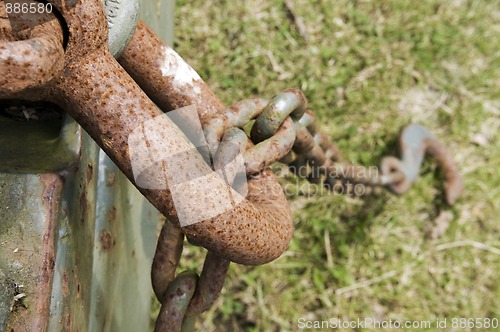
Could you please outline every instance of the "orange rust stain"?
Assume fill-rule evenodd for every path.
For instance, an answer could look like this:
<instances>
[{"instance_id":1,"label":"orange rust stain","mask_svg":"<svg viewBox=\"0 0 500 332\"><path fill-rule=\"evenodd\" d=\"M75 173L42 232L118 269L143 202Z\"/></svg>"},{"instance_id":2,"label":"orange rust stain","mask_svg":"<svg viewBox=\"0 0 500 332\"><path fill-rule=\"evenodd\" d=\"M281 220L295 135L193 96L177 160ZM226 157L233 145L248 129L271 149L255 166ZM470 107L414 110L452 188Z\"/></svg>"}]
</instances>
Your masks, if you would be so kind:
<instances>
[{"instance_id":1,"label":"orange rust stain","mask_svg":"<svg viewBox=\"0 0 500 332\"><path fill-rule=\"evenodd\" d=\"M101 245L104 250L108 250L112 249L115 244L115 240L112 238L111 234L107 231L103 231L100 236L100 241Z\"/></svg>"},{"instance_id":2,"label":"orange rust stain","mask_svg":"<svg viewBox=\"0 0 500 332\"><path fill-rule=\"evenodd\" d=\"M108 219L111 223L112 222L116 220L117 211L115 207L113 206L112 206L108 213Z\"/></svg>"},{"instance_id":3,"label":"orange rust stain","mask_svg":"<svg viewBox=\"0 0 500 332\"><path fill-rule=\"evenodd\" d=\"M90 182L92 180L93 176L93 167L90 163L89 165L88 163L87 168L86 174L87 182Z\"/></svg>"}]
</instances>

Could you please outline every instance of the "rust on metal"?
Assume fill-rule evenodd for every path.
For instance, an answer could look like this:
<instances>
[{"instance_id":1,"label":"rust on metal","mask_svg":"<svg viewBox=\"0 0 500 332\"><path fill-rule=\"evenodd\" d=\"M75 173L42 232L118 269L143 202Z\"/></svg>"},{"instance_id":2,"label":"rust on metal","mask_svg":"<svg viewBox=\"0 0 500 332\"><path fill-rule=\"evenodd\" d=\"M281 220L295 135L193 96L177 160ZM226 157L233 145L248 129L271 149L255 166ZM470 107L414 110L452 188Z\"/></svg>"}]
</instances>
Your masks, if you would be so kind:
<instances>
[{"instance_id":1,"label":"rust on metal","mask_svg":"<svg viewBox=\"0 0 500 332\"><path fill-rule=\"evenodd\" d=\"M295 89L288 89L283 91L279 94L272 98L261 114L257 119L252 129L251 136L253 142L258 143L274 135L278 129L287 117L290 116L293 120L298 121L303 115L307 106L307 101L301 90Z\"/></svg>"},{"instance_id":2,"label":"rust on metal","mask_svg":"<svg viewBox=\"0 0 500 332\"><path fill-rule=\"evenodd\" d=\"M307 129L313 136L316 135L317 127L317 122L316 118L314 114L310 109L306 109L303 115L298 121L301 125L306 127Z\"/></svg>"},{"instance_id":3,"label":"rust on metal","mask_svg":"<svg viewBox=\"0 0 500 332\"><path fill-rule=\"evenodd\" d=\"M210 149L213 154L217 151L218 145L226 131L233 127L241 128L260 114L268 102L267 100L255 98L257 99L249 99L238 102L226 108L219 113L204 120L204 134Z\"/></svg>"},{"instance_id":4,"label":"rust on metal","mask_svg":"<svg viewBox=\"0 0 500 332\"><path fill-rule=\"evenodd\" d=\"M27 296L22 300L26 307L18 306L16 312L10 315L7 324L6 331L47 331L50 314L50 303L53 281L55 258L55 247L56 225L59 207L60 204L59 199L63 186L63 181L62 177L56 174L44 174L39 176L39 180L42 187L41 197L45 214L42 224L34 224L34 228L40 226L43 230L36 239L23 243L27 246L36 243L41 244L40 248L21 247L15 250L17 256L16 259L23 268L28 278L23 280L24 286L24 291ZM30 232L25 232L25 235L29 240ZM15 245L23 245L22 241Z\"/></svg>"},{"instance_id":5,"label":"rust on metal","mask_svg":"<svg viewBox=\"0 0 500 332\"><path fill-rule=\"evenodd\" d=\"M417 177L424 157L426 153L432 155L444 172L445 180L445 198L448 204L453 204L461 194L463 190L463 182L452 157L444 146L432 133L422 126L416 124L412 124L402 128L399 139L399 146L401 159L397 159L393 157L386 157L382 160L381 169L384 174L403 174L404 176L390 185L390 189L397 194L402 194L408 190Z\"/></svg>"},{"instance_id":6,"label":"rust on metal","mask_svg":"<svg viewBox=\"0 0 500 332\"><path fill-rule=\"evenodd\" d=\"M19 13L7 13L3 1L0 7L0 19L2 30L0 44L0 98L5 98L6 94L18 92L45 84L61 72L64 64L63 33L60 23L54 14L42 13L36 15ZM26 3L39 3L33 0L25 0Z\"/></svg>"},{"instance_id":7,"label":"rust on metal","mask_svg":"<svg viewBox=\"0 0 500 332\"><path fill-rule=\"evenodd\" d=\"M185 271L178 275L169 286L166 292L164 301L163 301L158 318L157 318L154 331L157 332L169 331L176 332L181 331L185 314L191 299L195 293L196 285L198 281L198 277L196 273L191 271Z\"/></svg>"},{"instance_id":8,"label":"rust on metal","mask_svg":"<svg viewBox=\"0 0 500 332\"><path fill-rule=\"evenodd\" d=\"M22 96L28 99L39 100L47 99L61 106L86 130L129 179L134 182L128 143L129 134L141 123L151 120L163 114L109 53L107 47L107 25L102 4L91 0L82 0L69 7L63 2L51 1L64 18L69 34L65 57L64 70L46 85L23 91ZM292 234L291 215L283 193L272 190L271 197L280 196L281 206L246 200L233 210L215 218L184 227L182 231L196 242L230 260L245 264L260 264L274 260L286 249ZM163 43L141 22L132 41L119 60L135 78L144 77L143 88L148 92L148 85L159 99L155 101L166 110L194 104L202 119L216 114L224 106L193 70L170 48ZM170 190L145 189L138 187L142 194L158 209L172 221L179 223ZM256 192L279 186L274 176L265 176L258 180L249 180L260 184L262 188L253 187ZM189 143L182 137L170 139L172 147L189 149ZM193 161L193 169L205 167L198 161ZM2 97L15 97L21 95L15 93L8 95L4 93ZM170 122L164 126L175 128L174 124ZM165 180L152 178L151 182ZM218 196L217 189L212 194ZM186 72L192 76L186 78Z\"/></svg>"},{"instance_id":9,"label":"rust on metal","mask_svg":"<svg viewBox=\"0 0 500 332\"><path fill-rule=\"evenodd\" d=\"M109 210L107 216L107 217L110 222L114 222L116 220L117 214L117 210L115 206L112 206Z\"/></svg>"},{"instance_id":10,"label":"rust on metal","mask_svg":"<svg viewBox=\"0 0 500 332\"><path fill-rule=\"evenodd\" d=\"M104 230L106 231L102 231L99 238L101 245L102 249L107 251L113 248L115 244L115 241L110 233L111 232Z\"/></svg>"},{"instance_id":11,"label":"rust on metal","mask_svg":"<svg viewBox=\"0 0 500 332\"><path fill-rule=\"evenodd\" d=\"M51 297L53 273L55 261L55 236L56 224L59 206L58 198L63 187L63 180L58 174L45 174L41 176L41 180L45 187L43 194L43 199L46 206L46 216L45 220L48 221L45 226L45 232L43 236L43 263L40 270L40 276L37 287L37 303L36 301L35 320L32 326L34 330L43 331L47 329L48 319L50 314L49 310L50 306L50 297Z\"/></svg>"},{"instance_id":12,"label":"rust on metal","mask_svg":"<svg viewBox=\"0 0 500 332\"><path fill-rule=\"evenodd\" d=\"M217 113L225 107L222 102L199 77L189 65L183 61L176 52L157 37L154 33L143 21L139 21L136 31L126 49L118 59L120 63L155 103L161 107L164 112L195 104L202 120ZM181 76L187 73L187 76Z\"/></svg>"},{"instance_id":13,"label":"rust on metal","mask_svg":"<svg viewBox=\"0 0 500 332\"><path fill-rule=\"evenodd\" d=\"M102 4L95 0L83 0L70 3L51 0L64 19L68 34L65 54L62 49L63 36L60 22L54 17L45 17L43 22L24 22L15 27L7 23L4 12L0 13L0 65L0 98L19 98L51 101L65 109L82 126L140 191L168 220L162 228L151 273L154 290L162 305L155 330L180 330L183 324L193 324L191 318L208 309L219 295L231 261L249 265L262 264L277 259L286 249L293 233L291 214L283 191L268 165L277 160L285 161L298 169L297 173L313 182L325 181L326 186L339 182L349 187L348 179L371 186L389 186L396 193L403 193L415 179L425 153L433 154L446 175L446 199L451 204L457 199L463 187L457 168L441 143L423 127L412 125L403 130L400 141L402 159L386 158L382 163L382 173L374 176L359 176L358 166L340 162L339 150L316 130L316 120L311 110L306 110L307 102L303 93L296 89L286 89L268 102L262 99L248 100L226 108L199 76L173 49L164 43L141 21L131 41L117 62L107 50L107 25ZM144 129L145 122L159 118L164 112L193 105L203 124L210 150L215 158L215 169L220 169L236 154L243 153L249 178L246 198L232 209L209 219L182 227L169 188L151 189L136 184L131 159L135 149L129 143L130 135L138 128ZM181 255L184 235L193 243L209 249L200 278L193 272L175 273ZM154 134L170 151L188 151L193 146L168 118ZM208 166L200 154L192 154L184 158L189 167L179 170L179 175L204 174ZM210 187L212 196L219 197L232 188L227 183L217 184L208 179L193 190ZM112 249L114 242L107 230L99 235L103 249ZM166 173L152 173L148 180L153 183L167 182ZM252 119L256 119L250 134L251 141L241 129ZM41 57L36 64L44 69L24 63L31 56ZM154 161L155 151L139 151L149 161ZM50 256L44 257L44 269L49 271L53 264ZM199 209L211 209L215 203L200 202ZM51 285L50 276L43 278L42 290ZM48 305L44 303L36 306L43 314ZM93 170L89 168L86 175L88 181L92 180ZM81 201L86 202L85 192L81 193ZM35 322L35 327L47 328ZM117 216L111 211L110 219ZM81 210L88 208L82 203Z\"/></svg>"},{"instance_id":14,"label":"rust on metal","mask_svg":"<svg viewBox=\"0 0 500 332\"><path fill-rule=\"evenodd\" d=\"M327 188L348 193L352 193L358 183L364 185L361 195L379 193L378 187L387 187L395 193L400 194L408 190L417 177L425 152L433 155L445 174L445 196L448 203L453 204L460 195L463 185L456 166L443 145L425 128L415 124L405 127L401 132L399 141L401 158L385 157L382 161L380 170L375 167L366 167L342 161L339 149L322 133L317 132L315 116L311 110L305 110L306 102L301 91L294 89L287 89L274 97L266 106L262 106L263 100L258 99L242 101L223 111L222 116L207 120L205 131L211 150L216 149L222 135L233 126L242 128L255 118L250 136L252 140L244 154L248 174L260 172L271 163L278 160L289 165L291 169L296 175L307 178L310 182L318 184L324 183ZM295 130L281 132L293 118ZM260 142L253 148L252 143ZM290 142L294 143L290 152Z\"/></svg>"},{"instance_id":15,"label":"rust on metal","mask_svg":"<svg viewBox=\"0 0 500 332\"><path fill-rule=\"evenodd\" d=\"M315 143L319 145L325 152L325 156L329 159L335 162L336 161L341 160L342 158L339 148L330 141L330 140L325 134L321 133L316 133L314 137Z\"/></svg>"},{"instance_id":16,"label":"rust on metal","mask_svg":"<svg viewBox=\"0 0 500 332\"><path fill-rule=\"evenodd\" d=\"M452 157L443 144L436 140L426 140L426 152L434 157L444 173L445 179L444 189L447 203L451 205L455 203L462 193L464 188L463 180Z\"/></svg>"},{"instance_id":17,"label":"rust on metal","mask_svg":"<svg viewBox=\"0 0 500 332\"><path fill-rule=\"evenodd\" d=\"M208 252L204 263L202 272L199 279L195 292L186 311L186 315L191 316L196 316L210 308L218 297L221 291L231 262L212 252Z\"/></svg>"},{"instance_id":18,"label":"rust on metal","mask_svg":"<svg viewBox=\"0 0 500 332\"><path fill-rule=\"evenodd\" d=\"M261 171L273 163L283 158L290 152L295 140L295 130L293 122L290 118L286 118L278 129L276 133L270 137L247 149L244 154L245 165L248 174L255 174Z\"/></svg>"},{"instance_id":19,"label":"rust on metal","mask_svg":"<svg viewBox=\"0 0 500 332\"><path fill-rule=\"evenodd\" d=\"M87 182L90 182L92 180L93 176L93 167L90 163L89 165L88 163L86 173L86 178Z\"/></svg>"},{"instance_id":20,"label":"rust on metal","mask_svg":"<svg viewBox=\"0 0 500 332\"><path fill-rule=\"evenodd\" d=\"M169 286L175 277L175 272L179 262L183 247L183 243L184 237L179 226L166 220L161 230L156 249L151 272L152 285L156 296L160 302L164 301L166 292Z\"/></svg>"}]
</instances>

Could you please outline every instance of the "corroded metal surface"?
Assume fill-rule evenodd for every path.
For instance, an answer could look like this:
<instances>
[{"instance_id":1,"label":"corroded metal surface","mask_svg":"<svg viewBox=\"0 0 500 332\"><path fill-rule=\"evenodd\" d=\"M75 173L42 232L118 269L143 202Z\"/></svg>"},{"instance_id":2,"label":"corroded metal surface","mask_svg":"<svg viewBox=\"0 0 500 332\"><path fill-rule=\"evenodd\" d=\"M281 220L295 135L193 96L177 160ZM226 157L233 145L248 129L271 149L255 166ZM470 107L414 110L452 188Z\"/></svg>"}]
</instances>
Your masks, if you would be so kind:
<instances>
[{"instance_id":1,"label":"corroded metal surface","mask_svg":"<svg viewBox=\"0 0 500 332\"><path fill-rule=\"evenodd\" d=\"M251 113L257 118L251 130L251 137L253 142L258 142L264 139L268 140L272 137L275 144L272 148L267 147L262 154L249 155L253 148L245 152L246 159L250 160L257 166L261 161L262 165L251 170L259 171L266 166L266 154L273 155L279 154L280 161L290 165L291 170L296 174L307 179L313 183L323 183L328 188L334 190L342 187L342 192L351 193L356 184L364 185L362 195L374 192L381 187L385 187L398 194L406 192L418 176L425 153L434 156L439 166L443 169L445 176L445 189L446 201L452 205L461 194L463 187L461 177L453 160L442 143L438 141L432 133L420 125L412 124L405 127L400 133L399 142L401 158L385 157L382 161L380 170L373 172L363 166L352 164L341 160L339 150L331 143L325 135L317 132L316 120L312 111L306 109L306 102L302 93L294 89L288 89L277 95L264 107L263 111L255 109ZM286 127L286 120L295 119L295 131L288 133L293 139L294 143L292 149L283 142L277 139L279 131ZM208 138L212 141L217 141L219 135L226 130L228 121L212 121L206 130ZM249 101L237 104L243 106L245 110L252 106L256 108L257 103ZM245 111L241 122L248 121ZM238 123L241 128L248 123ZM280 155L277 151L284 152ZM238 109L242 107L232 107Z\"/></svg>"},{"instance_id":2,"label":"corroded metal surface","mask_svg":"<svg viewBox=\"0 0 500 332\"><path fill-rule=\"evenodd\" d=\"M198 277L196 273L191 271L185 271L178 275L176 279L169 285L165 295L165 299L162 304L158 318L156 322L154 331L159 332L170 331L175 332L180 331L183 325L185 313L192 297L195 291L198 280Z\"/></svg>"},{"instance_id":3,"label":"corroded metal surface","mask_svg":"<svg viewBox=\"0 0 500 332\"><path fill-rule=\"evenodd\" d=\"M269 103L262 99L246 100L224 109L218 99L211 93L198 75L172 50L157 40L144 25L140 24L136 35L119 60L152 99L166 111L194 104L203 123L205 135L211 153L215 158L215 169L218 161L223 165L243 151L247 173L260 173L272 162L286 159L299 175L306 177L312 182L320 183L322 178L326 178L325 184L335 190L334 181L349 179L370 186L387 186L402 180L400 173L359 175L361 166L339 163L340 154L337 148L323 135L317 132L315 126L316 120L312 112L306 109L306 101L302 92L294 89L286 90L273 98ZM160 301L167 307L169 300L162 295L167 286L180 281L174 276L179 257L181 242L177 231L172 234L171 240L164 235L160 238L157 249L158 264L153 267L153 283L157 283L161 290L156 292ZM221 288L224 277L204 278L203 273L196 287L197 294L206 294L191 299L193 315L207 309L219 294L220 289L215 281L219 279ZM265 186L260 187L260 195L254 195L257 182L264 176L271 176L270 171L265 171L250 179L248 200L255 204L259 201L268 203L272 201ZM205 239L192 235L188 227L183 228L191 242L204 245L211 239ZM256 121L251 130L251 142L240 128L244 127L255 117ZM156 326L164 326L166 312L163 308ZM207 280L211 280L210 287L203 292L202 285ZM225 236L223 229L216 230L213 225L212 229L220 236ZM226 262L222 261L219 271L225 271ZM181 320L184 315L183 309L175 318ZM205 266L211 255L219 256L210 250ZM233 214L233 218L241 218L241 214ZM268 225L262 225L264 229L269 230ZM166 261L160 257L172 257ZM228 256L218 257L224 261ZM214 109L219 109L221 113L215 113ZM180 328L180 322L173 325ZM232 183L232 175L227 182ZM269 239L274 239L274 235L269 235ZM293 153L289 150L293 147Z\"/></svg>"},{"instance_id":4,"label":"corroded metal surface","mask_svg":"<svg viewBox=\"0 0 500 332\"><path fill-rule=\"evenodd\" d=\"M64 50L62 45L63 39L63 33L60 23L54 14L47 13L34 15L33 14L11 13L8 19L4 1L0 5L0 25L12 28L13 37L26 40L10 41L0 40L0 95L21 91L44 84L60 73L63 67ZM27 0L26 3L32 2L38 4L33 0ZM11 21L15 25L11 27ZM4 39L8 37L4 35Z\"/></svg>"},{"instance_id":5,"label":"corroded metal surface","mask_svg":"<svg viewBox=\"0 0 500 332\"><path fill-rule=\"evenodd\" d=\"M132 39L122 55L118 58L119 62L147 94L162 110L166 112L190 105L196 105L197 110L203 122L207 118L216 114L224 108L222 101L216 96L193 69L170 47L160 40L144 22L140 21Z\"/></svg>"},{"instance_id":6,"label":"corroded metal surface","mask_svg":"<svg viewBox=\"0 0 500 332\"><path fill-rule=\"evenodd\" d=\"M376 167L366 167L342 161L338 148L323 134L317 131L315 117L312 111L306 109L306 100L302 93L295 89L287 89L275 96L269 103L261 99L252 99L241 101L222 111L222 116L212 117L206 121L204 130L211 152L218 149L219 140L231 142L230 135L234 140L238 135L238 141L244 141L246 136L243 132L237 132L236 129L251 125L250 136L244 156L246 169L249 174L260 172L271 163L278 160L289 165L291 170L297 175L307 178L311 182L317 184L323 183L329 189L351 194L358 184L362 184L362 191L355 194L364 195L379 191L380 187L388 188L399 195L408 190L418 175L425 153L433 155L445 174L445 185L446 201L452 205L460 195L463 188L462 181L455 164L443 144L438 141L433 134L418 124L409 125L401 131L399 140L401 159L384 157L380 170ZM293 118L295 126L290 126ZM255 118L255 123L250 123Z\"/></svg>"},{"instance_id":7,"label":"corroded metal surface","mask_svg":"<svg viewBox=\"0 0 500 332\"><path fill-rule=\"evenodd\" d=\"M229 266L231 262L211 252L208 251L200 277L193 271L181 273L176 276L175 274L182 251L184 237L179 227L175 224L167 220L162 227L158 241L151 273L153 289L162 306L156 322L155 331L179 331L189 325L194 325L198 315L211 307L220 294ZM184 331L194 330L191 328Z\"/></svg>"},{"instance_id":8,"label":"corroded metal surface","mask_svg":"<svg viewBox=\"0 0 500 332\"><path fill-rule=\"evenodd\" d=\"M21 177L10 174L0 174L0 188L3 193L7 192L10 194L0 194L0 204L2 208L0 212L0 263L2 283L13 290L10 294L23 293L27 295L22 301L15 303L12 297L6 301L11 305L13 312L8 316L9 320L0 313L0 327L8 331L28 331L32 330L43 331L47 330L49 317L50 299L54 266L55 252L54 243L58 211L60 202L60 195L63 185L63 179L58 174L30 175Z\"/></svg>"},{"instance_id":9,"label":"corroded metal surface","mask_svg":"<svg viewBox=\"0 0 500 332\"><path fill-rule=\"evenodd\" d=\"M183 247L183 243L184 237L179 226L173 223L166 221L163 225L159 237L151 271L151 276L153 288L156 296L160 302L163 302L168 287L175 277L175 272L179 262Z\"/></svg>"},{"instance_id":10,"label":"corroded metal surface","mask_svg":"<svg viewBox=\"0 0 500 332\"><path fill-rule=\"evenodd\" d=\"M19 139L19 131L2 131L3 144L0 155L10 163L2 163L2 171L19 171L20 164L24 173L61 171L65 178L62 190L49 196L37 195L41 179L56 177L62 182L61 176L55 173L43 175L19 174L0 174L0 200L12 198L12 204L2 204L0 223L0 236L9 236L9 241L1 241L0 256L12 253L15 259L0 259L0 284L8 286L2 296L15 296L24 291L26 296L13 303L12 298L7 299L7 308L0 313L1 330L7 323L3 314L7 311L9 331L75 331L144 331L149 323L150 293L143 291L151 286L147 272L152 254L157 220L150 205L143 206L144 200L110 161L97 163L98 148L86 134L81 144L79 129L68 121L62 127L57 122L49 128L40 123L32 122L23 128L23 137L48 142L47 146L28 144L14 152L7 139ZM79 66L79 60L92 62L89 48L102 47L106 39L99 36L101 32L106 33L106 29L95 29L93 21L106 22L96 14L96 9L102 14L101 8L93 4L70 1L65 2L57 1L58 7L69 24L70 38L64 58L49 56L51 50L42 49L34 55L47 65L40 77L32 75L15 87L1 83L0 98L8 98L57 101L57 81L61 80L63 64L69 73ZM53 269L38 269L38 260L43 262L44 246L26 230L36 226L39 219L56 221L51 229L54 237L43 237L58 245L54 248L57 253L50 264L44 265ZM25 41L29 46L46 47L39 40L50 39L46 25L39 25L21 38L37 37ZM0 16L0 38L13 41L20 37L3 12ZM17 65L33 69L21 60L9 63L13 48L5 47L1 57L14 67L1 66L0 71L7 70L15 70L15 74L24 73ZM18 183L25 183L24 193L18 198L4 181L7 177ZM55 211L56 216L51 219L41 210L45 201L60 208ZM24 230L20 235L3 231L9 218L15 218L15 229ZM22 267L22 273L5 275L10 269L4 269L4 262L7 266ZM57 48L62 50L62 40L56 32ZM79 160L80 144L85 146ZM13 304L13 312L9 315L9 307ZM21 261L28 255L31 261ZM96 194L98 181L101 189ZM90 24L77 26L84 21ZM49 290L42 282L50 284ZM46 161L52 158L58 163ZM17 42L9 46L22 45ZM23 150L26 158L22 160Z\"/></svg>"},{"instance_id":11,"label":"corroded metal surface","mask_svg":"<svg viewBox=\"0 0 500 332\"><path fill-rule=\"evenodd\" d=\"M302 91L295 89L288 89L283 91L271 99L271 101L267 104L262 113L257 119L252 129L251 136L253 142L257 143L274 135L279 128L288 116L297 122L303 115L307 106L307 101Z\"/></svg>"},{"instance_id":12,"label":"corroded metal surface","mask_svg":"<svg viewBox=\"0 0 500 332\"><path fill-rule=\"evenodd\" d=\"M395 193L402 194L408 190L417 177L424 157L426 153L432 155L444 172L445 180L444 188L447 203L451 205L456 201L463 191L463 182L452 157L441 142L439 142L435 136L425 128L419 125L411 124L402 129L399 139L399 145L401 157L400 160L393 157L387 157L383 159L381 164L382 172L386 174L396 174L401 173L405 176L394 183L390 187Z\"/></svg>"},{"instance_id":13,"label":"corroded metal surface","mask_svg":"<svg viewBox=\"0 0 500 332\"><path fill-rule=\"evenodd\" d=\"M246 199L234 208L216 217L179 228L180 219L169 188L152 188L136 185L142 194L170 220L162 232L152 273L156 294L163 303L156 329L180 329L182 324L193 323L191 318L210 307L220 293L230 261L246 264L261 264L275 259L286 249L292 233L291 215L282 190L271 171L264 168L276 160L285 160L298 169L298 174L318 183L324 176L328 185L341 170L342 177L372 186L392 186L394 192L403 192L415 178L425 152L433 153L445 171L448 202L453 203L463 188L455 166L440 143L428 132L410 127L401 134L402 160L399 164L393 159L387 159L383 165L383 174L372 177L357 176L357 166L337 163L338 150L316 132L314 115L307 108L303 93L294 89L286 90L274 97L269 103L256 99L240 106L226 109L193 69L169 47L161 42L142 22L119 61L148 94L143 92L112 57L107 48L107 31L102 5L95 0L84 0L72 3L51 1L63 16L69 32L63 71L59 68L49 70L50 74L28 81L25 76L11 89L0 90L0 97L42 99L57 103L73 116L112 159L132 182L136 180L131 159L134 149L130 144L130 134L139 129L145 130L144 123L161 117L162 112L149 98L166 111L194 104L204 125L209 124L209 148L215 156L217 169L226 163L218 154L229 154L245 152L247 173L258 173L249 179ZM85 254L81 257L70 257L69 261L74 267L75 278L67 278L68 270L56 275L61 291L55 296L64 299L72 307L91 302L89 297L101 294L99 287L83 291L80 280L88 280L91 269L85 269L93 260ZM193 271L174 276L181 251L183 236L184 232L192 242L210 249L200 279ZM163 120L154 135L168 150L187 151L192 147L171 120ZM52 309L65 319L51 322L51 328L70 329L85 316L100 310L86 307L74 316L53 302ZM59 22L52 18L50 27L42 25L22 29L30 41L38 39L37 31L56 34L56 40L48 43L59 49L62 45L61 33L50 30L59 27ZM201 154L186 155L185 162L190 165L179 172L180 177L194 173L203 175L208 167ZM90 242L99 243L98 250L112 252L115 245L113 226L107 225ZM80 213L86 220L96 213L86 202L95 200L96 193L79 188ZM207 180L191 190L196 191L211 190L211 195L219 197L229 189L226 183ZM247 140L243 131L232 127L242 127L255 116L256 120L250 135L253 141ZM168 182L166 173L149 173L149 182L156 183ZM155 164L155 151L145 150L138 153L150 165ZM2 22L2 37L11 40L17 33ZM70 251L83 251L84 242L76 241ZM198 210L213 209L212 202L200 202ZM5 46L3 57L8 60L16 53ZM91 183L94 172L92 166L86 174L86 181ZM6 62L10 74L19 65ZM116 217L116 209L108 212L111 220ZM86 226L80 224L74 228L83 232ZM236 149L227 148L236 140ZM90 325L91 330L104 327ZM321 170L317 175L312 172L315 168ZM56 57L49 57L53 63Z\"/></svg>"},{"instance_id":14,"label":"corroded metal surface","mask_svg":"<svg viewBox=\"0 0 500 332\"><path fill-rule=\"evenodd\" d=\"M264 99L249 99L240 101L222 110L221 114L213 115L204 121L204 134L211 152L213 155L217 151L219 143L225 132L228 128L237 127L241 128L261 113L268 101Z\"/></svg>"},{"instance_id":15,"label":"corroded metal surface","mask_svg":"<svg viewBox=\"0 0 500 332\"><path fill-rule=\"evenodd\" d=\"M81 154L74 169L66 170L64 184L55 232L56 250L53 283L50 306L50 317L48 321L48 331L131 331L144 330L148 325L148 318L150 295L143 289L149 289L150 285L146 272L150 265L149 258L153 251L152 242L155 238L156 220L153 213L154 209L143 203L141 196L128 182L111 161L107 159L88 135L83 132Z\"/></svg>"},{"instance_id":16,"label":"corroded metal surface","mask_svg":"<svg viewBox=\"0 0 500 332\"><path fill-rule=\"evenodd\" d=\"M209 309L218 297L222 289L228 270L230 262L223 258L212 252L208 252L195 292L190 302L185 315L191 316L195 316Z\"/></svg>"},{"instance_id":17,"label":"corroded metal surface","mask_svg":"<svg viewBox=\"0 0 500 332\"><path fill-rule=\"evenodd\" d=\"M141 124L163 114L112 57L106 47L107 38L106 21L100 2L85 0L68 7L63 3L53 3L63 16L69 31L69 38L66 50L64 71L49 84L24 92L23 96L32 99L47 99L58 104L75 118L119 167L130 180L134 181L128 142L129 135ZM265 194L256 201L246 200L231 211L212 219L184 227L183 230L191 239L233 261L248 264L261 264L275 259L286 249L292 233L291 217L286 200L275 179L270 173L257 179L252 179L255 183L252 187L258 192L269 190L269 194ZM172 50L160 42L141 22L135 35L122 58L133 58L133 63L154 73L147 78L156 84L155 77L169 81L169 85L157 85L169 90L160 95L171 96L168 105L175 108L195 103L202 118L222 109L222 105L192 69ZM170 219L178 220L170 191L138 188L154 206ZM163 137L166 145L178 149L189 149L189 143L181 137ZM206 183L216 197L219 190L228 191L227 187L217 188ZM169 130L175 130L175 125L167 120L164 126ZM193 161L193 169L206 167L198 161ZM184 92L189 90L195 96L189 101ZM159 183L164 179L151 178ZM186 71L192 75L185 78Z\"/></svg>"},{"instance_id":18,"label":"corroded metal surface","mask_svg":"<svg viewBox=\"0 0 500 332\"><path fill-rule=\"evenodd\" d=\"M277 129L271 136L263 138L254 145L250 139L246 139L248 147L243 153L243 157L247 174L253 174L258 173L273 163L281 159L288 154L293 145L296 140L296 134L294 125L291 119L286 115L281 114ZM214 154L218 151L220 141L232 141L227 139L228 131L234 128L242 128L255 118L259 118L268 103L265 99L249 99L238 102L223 110L220 115L209 118L205 121L204 132L210 151ZM270 112L267 112L266 119Z\"/></svg>"}]
</instances>

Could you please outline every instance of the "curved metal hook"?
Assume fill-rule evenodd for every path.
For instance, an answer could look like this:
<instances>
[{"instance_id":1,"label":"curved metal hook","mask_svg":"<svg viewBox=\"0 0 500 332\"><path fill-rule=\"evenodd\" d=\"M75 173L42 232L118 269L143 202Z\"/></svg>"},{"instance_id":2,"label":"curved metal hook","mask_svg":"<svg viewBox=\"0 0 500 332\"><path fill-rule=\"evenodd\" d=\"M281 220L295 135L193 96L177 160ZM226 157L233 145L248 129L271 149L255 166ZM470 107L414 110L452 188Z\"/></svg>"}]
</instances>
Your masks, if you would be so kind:
<instances>
[{"instance_id":1,"label":"curved metal hook","mask_svg":"<svg viewBox=\"0 0 500 332\"><path fill-rule=\"evenodd\" d=\"M451 205L456 201L463 191L463 182L457 168L451 156L448 152L445 147L431 132L421 125L416 124L412 124L405 127L401 132L399 139L399 144L401 159L390 157L383 158L381 165L382 174L390 174L400 172L404 175L404 179L388 187L395 193L401 194L407 191L411 185L418 177L419 171L426 153L432 155L443 170L445 178L445 182L444 189L447 203Z\"/></svg>"}]
</instances>

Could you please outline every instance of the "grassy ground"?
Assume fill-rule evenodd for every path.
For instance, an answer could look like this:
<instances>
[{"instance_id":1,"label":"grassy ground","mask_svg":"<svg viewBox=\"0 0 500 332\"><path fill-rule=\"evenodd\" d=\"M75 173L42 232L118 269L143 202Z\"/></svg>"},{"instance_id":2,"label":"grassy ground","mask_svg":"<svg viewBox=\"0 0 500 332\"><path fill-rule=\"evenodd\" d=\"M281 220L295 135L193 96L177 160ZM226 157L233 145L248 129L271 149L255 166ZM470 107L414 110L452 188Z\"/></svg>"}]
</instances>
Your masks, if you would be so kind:
<instances>
[{"instance_id":1,"label":"grassy ground","mask_svg":"<svg viewBox=\"0 0 500 332\"><path fill-rule=\"evenodd\" d=\"M289 196L296 230L289 250L273 263L258 267L232 266L221 297L213 308L198 322L204 331L239 330L251 331L298 330L298 319L325 320L332 318L352 320L374 317L380 320L419 321L448 317L447 330L451 330L451 317L500 318L500 133L500 4L496 1L410 1L404 0L360 1L318 1L292 0L294 15L303 21L306 32L291 20L283 1L186 1L177 0L175 48L200 74L227 104L253 96L270 97L286 87L300 87L308 98L310 107L317 115L322 128L342 150L346 159L365 165L377 165L383 155L396 153L395 140L400 127L411 122L418 122L428 127L444 141L454 156L464 177L465 189L462 199L451 208L443 203L441 178L432 161L426 161L419 180L406 195L396 197L388 193L364 200L335 195L307 197L298 192ZM190 248L183 266L201 269L201 252Z\"/></svg>"}]
</instances>

